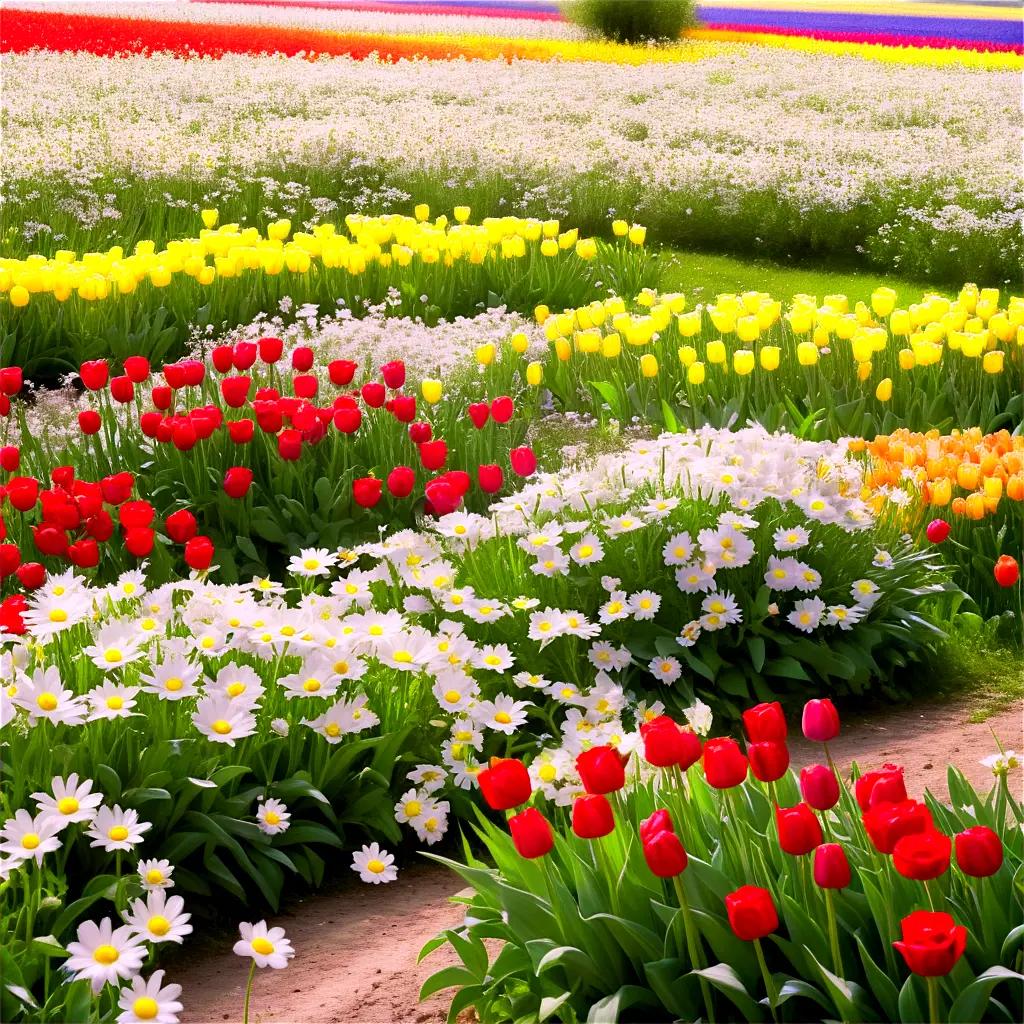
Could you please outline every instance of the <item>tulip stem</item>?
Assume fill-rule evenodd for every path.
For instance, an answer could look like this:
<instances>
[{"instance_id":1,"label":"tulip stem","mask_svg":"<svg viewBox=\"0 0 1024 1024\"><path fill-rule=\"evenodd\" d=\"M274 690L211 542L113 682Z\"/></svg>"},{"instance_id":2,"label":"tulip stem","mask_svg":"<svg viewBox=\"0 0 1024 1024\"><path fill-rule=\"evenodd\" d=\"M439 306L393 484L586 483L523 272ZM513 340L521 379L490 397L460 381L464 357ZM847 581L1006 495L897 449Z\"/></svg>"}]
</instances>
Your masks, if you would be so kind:
<instances>
[{"instance_id":1,"label":"tulip stem","mask_svg":"<svg viewBox=\"0 0 1024 1024\"><path fill-rule=\"evenodd\" d=\"M939 1010L939 980L935 977L929 977L926 979L927 985L929 1013L929 1020L930 1024L939 1024L940 1019Z\"/></svg>"},{"instance_id":2,"label":"tulip stem","mask_svg":"<svg viewBox=\"0 0 1024 1024\"><path fill-rule=\"evenodd\" d=\"M243 1012L243 1024L248 1024L249 1018L249 1010L252 990L256 969L256 963L254 958L250 967L245 994Z\"/></svg>"},{"instance_id":3,"label":"tulip stem","mask_svg":"<svg viewBox=\"0 0 1024 1024\"><path fill-rule=\"evenodd\" d=\"M765 984L770 1008L773 1020L777 1022L778 1018L776 1007L777 1005L777 994L775 984L767 965L764 955L760 939L754 939L753 941L757 958Z\"/></svg>"},{"instance_id":4,"label":"tulip stem","mask_svg":"<svg viewBox=\"0 0 1024 1024\"><path fill-rule=\"evenodd\" d=\"M824 889L829 936L833 963L833 970L837 977L843 978L843 968L838 936L837 922L834 904L834 895L832 889Z\"/></svg>"},{"instance_id":5,"label":"tulip stem","mask_svg":"<svg viewBox=\"0 0 1024 1024\"><path fill-rule=\"evenodd\" d=\"M680 907L682 912L686 942L691 963L694 969L700 970L704 968L704 962L700 943L692 913L682 880L680 875L675 875L672 880ZM700 984L708 1022L714 1024L713 1004L709 984L704 977L700 975Z\"/></svg>"}]
</instances>

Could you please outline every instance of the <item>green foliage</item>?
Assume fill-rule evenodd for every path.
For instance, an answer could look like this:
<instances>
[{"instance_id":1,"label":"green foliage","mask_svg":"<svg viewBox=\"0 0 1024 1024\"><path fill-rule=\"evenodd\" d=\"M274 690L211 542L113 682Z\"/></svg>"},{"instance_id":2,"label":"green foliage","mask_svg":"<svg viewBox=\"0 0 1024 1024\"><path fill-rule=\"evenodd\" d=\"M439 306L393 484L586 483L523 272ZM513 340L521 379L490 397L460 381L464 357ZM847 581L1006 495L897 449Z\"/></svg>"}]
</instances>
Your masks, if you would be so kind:
<instances>
[{"instance_id":1,"label":"green foliage","mask_svg":"<svg viewBox=\"0 0 1024 1024\"><path fill-rule=\"evenodd\" d=\"M525 1023L706 1020L709 1001L716 1021L921 1021L927 1001L924 979L912 976L892 946L904 915L933 905L968 927L967 952L952 972L939 980L940 1020L1014 1022L1024 1014L1021 966L1024 837L1019 826L1021 810L1004 781L984 797L975 792L956 768L949 768L950 808L926 798L938 828L951 834L982 823L998 831L1006 848L1004 866L991 878L969 878L954 868L926 885L902 877L867 842L851 792L826 816L830 839L843 845L854 872L850 887L831 893L837 917L836 942L830 941L825 893L811 879L809 855L797 859L780 850L771 816L774 801L788 807L801 798L793 773L770 786L752 781L725 793L711 789L695 766L682 777L667 775L657 784L639 784L615 794L616 829L605 838L588 842L572 834L567 809L552 807L555 849L540 860L522 860L505 831L481 815L474 830L493 866L465 843L461 861L432 858L448 865L471 887L465 924L442 934L425 946L420 958L447 944L460 962L437 972L425 982L420 996L455 988L449 1023L470 1004L484 1024L513 1020ZM724 908L725 895L746 883L769 889L781 920L779 930L761 941L776 996L773 1007L752 944L739 939L730 928ZM646 866L636 826L657 807L668 807L690 860L676 887L654 876ZM695 938L689 942L680 893L685 894Z\"/></svg>"},{"instance_id":2,"label":"green foliage","mask_svg":"<svg viewBox=\"0 0 1024 1024\"><path fill-rule=\"evenodd\" d=\"M657 42L678 40L683 30L696 24L694 0L569 0L562 4L563 11L570 20L599 33L606 38L619 43Z\"/></svg>"}]
</instances>

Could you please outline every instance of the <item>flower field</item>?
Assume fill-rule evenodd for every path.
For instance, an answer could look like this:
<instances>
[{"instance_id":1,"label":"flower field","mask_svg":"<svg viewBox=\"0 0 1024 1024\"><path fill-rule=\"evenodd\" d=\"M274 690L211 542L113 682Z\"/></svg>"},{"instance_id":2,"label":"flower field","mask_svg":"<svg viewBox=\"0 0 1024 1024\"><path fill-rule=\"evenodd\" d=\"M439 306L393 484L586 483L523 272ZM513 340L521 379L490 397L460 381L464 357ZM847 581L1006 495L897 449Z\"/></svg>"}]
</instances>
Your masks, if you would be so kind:
<instances>
[{"instance_id":1,"label":"flower field","mask_svg":"<svg viewBox=\"0 0 1024 1024\"><path fill-rule=\"evenodd\" d=\"M273 915L345 876L382 892L423 854L466 880L466 919L423 947L449 956L420 994L451 990L451 1022L471 1006L479 1021L1016 1021L1024 1012L1024 832L1014 738L994 736L981 789L950 763L947 800L923 795L894 763L839 767L829 748L848 718L935 693L964 644L1014 668L1024 651L1024 290L1020 285L1019 46L1005 40L1007 18L970 11L958 35L933 11L855 31L810 3L800 19L723 2L682 39L644 45L600 40L546 4L323 3L16 4L0 23L4 132L0 270L0 1018L12 1021L195 1021L184 965L197 938L233 922L241 1019L301 1019L262 979L305 954ZM694 250L745 255L745 287L707 296L686 269ZM787 265L816 265L816 295L779 285ZM789 732L796 721L817 762L792 771ZM857 268L841 293L827 261Z\"/></svg>"}]
</instances>

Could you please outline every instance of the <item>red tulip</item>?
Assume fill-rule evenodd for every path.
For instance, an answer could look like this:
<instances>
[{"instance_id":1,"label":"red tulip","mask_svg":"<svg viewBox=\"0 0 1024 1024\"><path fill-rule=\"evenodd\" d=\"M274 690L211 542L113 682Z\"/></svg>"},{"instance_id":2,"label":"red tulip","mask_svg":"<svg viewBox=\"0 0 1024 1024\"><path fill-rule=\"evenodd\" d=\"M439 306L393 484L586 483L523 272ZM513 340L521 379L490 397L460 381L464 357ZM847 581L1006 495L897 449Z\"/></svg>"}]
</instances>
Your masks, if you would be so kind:
<instances>
[{"instance_id":1,"label":"red tulip","mask_svg":"<svg viewBox=\"0 0 1024 1024\"><path fill-rule=\"evenodd\" d=\"M893 865L900 874L913 880L924 881L938 877L949 868L952 845L950 838L935 830L928 830L923 832L905 835L896 842L892 852Z\"/></svg>"},{"instance_id":2,"label":"red tulip","mask_svg":"<svg viewBox=\"0 0 1024 1024\"><path fill-rule=\"evenodd\" d=\"M363 477L353 481L353 498L357 505L364 508L372 508L378 504L382 496L382 481L373 477Z\"/></svg>"},{"instance_id":3,"label":"red tulip","mask_svg":"<svg viewBox=\"0 0 1024 1024\"><path fill-rule=\"evenodd\" d=\"M67 556L74 565L80 568L93 568L99 564L100 556L99 548L96 539L89 537L78 540L67 548Z\"/></svg>"},{"instance_id":4,"label":"red tulip","mask_svg":"<svg viewBox=\"0 0 1024 1024\"><path fill-rule=\"evenodd\" d=\"M703 762L706 779L711 786L718 789L727 789L739 785L746 778L748 763L735 740L726 737L708 740L704 745Z\"/></svg>"},{"instance_id":5,"label":"red tulip","mask_svg":"<svg viewBox=\"0 0 1024 1024\"><path fill-rule=\"evenodd\" d=\"M185 543L184 558L187 565L195 571L206 571L210 566L214 556L214 545L208 537L200 535L192 538Z\"/></svg>"},{"instance_id":6,"label":"red tulip","mask_svg":"<svg viewBox=\"0 0 1024 1024\"><path fill-rule=\"evenodd\" d=\"M298 346L292 353L291 360L292 368L299 373L305 373L310 370L314 362L314 354L311 348L304 346Z\"/></svg>"},{"instance_id":7,"label":"red tulip","mask_svg":"<svg viewBox=\"0 0 1024 1024\"><path fill-rule=\"evenodd\" d=\"M509 818L508 823L514 846L518 853L525 859L534 859L545 855L553 848L554 842L552 830L548 822L536 808L529 808Z\"/></svg>"},{"instance_id":8,"label":"red tulip","mask_svg":"<svg viewBox=\"0 0 1024 1024\"><path fill-rule=\"evenodd\" d=\"M223 487L226 494L233 499L241 499L249 492L253 479L253 472L250 468L237 466L228 469L224 478Z\"/></svg>"},{"instance_id":9,"label":"red tulip","mask_svg":"<svg viewBox=\"0 0 1024 1024\"><path fill-rule=\"evenodd\" d=\"M607 745L593 747L579 754L576 760L576 766L584 787L588 794L605 794L621 789L625 783L625 761L616 749Z\"/></svg>"},{"instance_id":10,"label":"red tulip","mask_svg":"<svg viewBox=\"0 0 1024 1024\"><path fill-rule=\"evenodd\" d=\"M773 782L785 775L789 767L790 759L789 751L785 742L778 742L766 741L748 744L747 751L751 773L761 782Z\"/></svg>"},{"instance_id":11,"label":"red tulip","mask_svg":"<svg viewBox=\"0 0 1024 1024\"><path fill-rule=\"evenodd\" d=\"M126 529L149 527L154 517L154 509L149 502L141 500L123 502L119 510L119 520L122 526Z\"/></svg>"},{"instance_id":12,"label":"red tulip","mask_svg":"<svg viewBox=\"0 0 1024 1024\"><path fill-rule=\"evenodd\" d=\"M84 387L91 391L100 391L106 386L109 376L107 360L101 360L88 361L81 364L79 373Z\"/></svg>"},{"instance_id":13,"label":"red tulip","mask_svg":"<svg viewBox=\"0 0 1024 1024\"><path fill-rule=\"evenodd\" d=\"M43 585L46 579L46 570L40 562L27 562L21 564L16 571L19 581L26 590L34 590Z\"/></svg>"},{"instance_id":14,"label":"red tulip","mask_svg":"<svg viewBox=\"0 0 1024 1024\"><path fill-rule=\"evenodd\" d=\"M181 366L184 377L184 384L188 387L194 387L200 385L205 377L205 366L201 361L193 359L181 361Z\"/></svg>"},{"instance_id":15,"label":"red tulip","mask_svg":"<svg viewBox=\"0 0 1024 1024\"><path fill-rule=\"evenodd\" d=\"M155 408L162 411L169 409L173 400L173 391L170 387L163 385L152 387L151 394L152 402Z\"/></svg>"},{"instance_id":16,"label":"red tulip","mask_svg":"<svg viewBox=\"0 0 1024 1024\"><path fill-rule=\"evenodd\" d=\"M681 730L682 750L678 763L681 771L685 772L690 767L701 759L703 752L703 745L699 736L691 730L685 728Z\"/></svg>"},{"instance_id":17,"label":"red tulip","mask_svg":"<svg viewBox=\"0 0 1024 1024\"><path fill-rule=\"evenodd\" d=\"M509 421L514 414L514 404L512 399L507 396L502 396L493 400L490 407L490 413L492 418L499 424L503 424Z\"/></svg>"},{"instance_id":18,"label":"red tulip","mask_svg":"<svg viewBox=\"0 0 1024 1024\"><path fill-rule=\"evenodd\" d=\"M7 472L16 472L20 465L20 451L17 446L9 445L0 448L0 468Z\"/></svg>"},{"instance_id":19,"label":"red tulip","mask_svg":"<svg viewBox=\"0 0 1024 1024\"><path fill-rule=\"evenodd\" d=\"M189 420L174 423L172 430L172 442L175 448L179 451L186 452L191 450L199 440L195 424Z\"/></svg>"},{"instance_id":20,"label":"red tulip","mask_svg":"<svg viewBox=\"0 0 1024 1024\"><path fill-rule=\"evenodd\" d=\"M770 892L765 889L750 885L745 885L725 897L726 910L731 928L737 937L745 941L752 941L762 938L776 930L779 924L777 913Z\"/></svg>"},{"instance_id":21,"label":"red tulip","mask_svg":"<svg viewBox=\"0 0 1024 1024\"><path fill-rule=\"evenodd\" d=\"M0 417L7 417L11 410L11 405L10 398L6 395L0 392Z\"/></svg>"},{"instance_id":22,"label":"red tulip","mask_svg":"<svg viewBox=\"0 0 1024 1024\"><path fill-rule=\"evenodd\" d=\"M380 408L384 403L386 399L386 391L384 386L378 382L372 381L363 385L360 391L363 400L367 406L374 408Z\"/></svg>"},{"instance_id":23,"label":"red tulip","mask_svg":"<svg viewBox=\"0 0 1024 1024\"><path fill-rule=\"evenodd\" d=\"M400 360L390 362L386 363L381 366L381 374L386 386L392 390L397 390L404 386L406 378L406 370L404 362Z\"/></svg>"},{"instance_id":24,"label":"red tulip","mask_svg":"<svg viewBox=\"0 0 1024 1024\"><path fill-rule=\"evenodd\" d=\"M908 799L904 781L903 769L895 765L886 763L882 769L869 772L857 779L855 783L855 797L862 811L866 811L880 803L899 803Z\"/></svg>"},{"instance_id":25,"label":"red tulip","mask_svg":"<svg viewBox=\"0 0 1024 1024\"><path fill-rule=\"evenodd\" d=\"M293 389L295 396L307 400L311 400L316 396L318 389L318 380L316 376L312 374L299 374L294 377L292 381Z\"/></svg>"},{"instance_id":26,"label":"red tulip","mask_svg":"<svg viewBox=\"0 0 1024 1024\"><path fill-rule=\"evenodd\" d=\"M457 470L451 470L438 479L444 479L453 489L458 496L464 496L470 488L471 482L469 475L465 471Z\"/></svg>"},{"instance_id":27,"label":"red tulip","mask_svg":"<svg viewBox=\"0 0 1024 1024\"><path fill-rule=\"evenodd\" d=\"M58 466L51 469L51 479L55 487L61 488L65 490L70 490L75 481L75 470L73 466ZM98 486L94 484L87 484L83 483L82 487L88 487L91 491ZM99 496L98 500L102 500L101 494L98 490L94 492Z\"/></svg>"},{"instance_id":28,"label":"red tulip","mask_svg":"<svg viewBox=\"0 0 1024 1024\"><path fill-rule=\"evenodd\" d=\"M484 798L492 810L503 811L519 806L529 800L532 793L532 786L529 774L522 761L514 759L491 758L489 767L477 773L477 780Z\"/></svg>"},{"instance_id":29,"label":"red tulip","mask_svg":"<svg viewBox=\"0 0 1024 1024\"><path fill-rule=\"evenodd\" d=\"M649 817L640 823L639 834L642 842L646 842L662 831L674 832L674 825L667 809L656 809Z\"/></svg>"},{"instance_id":30,"label":"red tulip","mask_svg":"<svg viewBox=\"0 0 1024 1024\"><path fill-rule=\"evenodd\" d=\"M935 519L930 522L926 528L926 535L929 541L936 544L944 542L948 537L950 533L950 526L948 522L942 519Z\"/></svg>"},{"instance_id":31,"label":"red tulip","mask_svg":"<svg viewBox=\"0 0 1024 1024\"><path fill-rule=\"evenodd\" d=\"M1016 584L1020 576L1018 563L1013 557L1003 554L998 558L993 568L993 575L998 585L1007 589Z\"/></svg>"},{"instance_id":32,"label":"red tulip","mask_svg":"<svg viewBox=\"0 0 1024 1024\"><path fill-rule=\"evenodd\" d=\"M844 850L838 843L826 843L818 846L814 850L813 873L815 882L820 888L829 889L839 889L847 887L851 880L851 869Z\"/></svg>"},{"instance_id":33,"label":"red tulip","mask_svg":"<svg viewBox=\"0 0 1024 1024\"><path fill-rule=\"evenodd\" d=\"M955 849L957 864L964 874L975 877L987 877L998 871L1003 862L1003 847L999 836L991 829L984 826L973 826L955 836Z\"/></svg>"},{"instance_id":34,"label":"red tulip","mask_svg":"<svg viewBox=\"0 0 1024 1024\"><path fill-rule=\"evenodd\" d=\"M150 555L153 549L155 534L154 530L148 526L126 529L124 536L125 547L131 555L137 558L144 558Z\"/></svg>"},{"instance_id":35,"label":"red tulip","mask_svg":"<svg viewBox=\"0 0 1024 1024\"><path fill-rule=\"evenodd\" d=\"M246 403L251 385L251 378L247 376L224 377L220 382L220 388L225 404L232 408L240 408Z\"/></svg>"},{"instance_id":36,"label":"red tulip","mask_svg":"<svg viewBox=\"0 0 1024 1024\"><path fill-rule=\"evenodd\" d=\"M787 735L787 727L783 711L780 703L776 701L769 703L762 703L746 710L742 714L742 720L747 736L751 743L772 742L785 742Z\"/></svg>"},{"instance_id":37,"label":"red tulip","mask_svg":"<svg viewBox=\"0 0 1024 1024\"><path fill-rule=\"evenodd\" d=\"M79 426L83 433L87 435L94 435L100 431L102 424L100 414L93 410L84 410L79 413L78 418Z\"/></svg>"},{"instance_id":38,"label":"red tulip","mask_svg":"<svg viewBox=\"0 0 1024 1024\"><path fill-rule=\"evenodd\" d=\"M186 509L181 509L167 516L165 520L166 533L174 543L183 544L196 536L198 527L196 519L192 512Z\"/></svg>"},{"instance_id":39,"label":"red tulip","mask_svg":"<svg viewBox=\"0 0 1024 1024\"><path fill-rule=\"evenodd\" d=\"M104 510L100 510L87 518L85 525L86 533L93 539L101 543L105 542L110 539L114 532L114 522L109 513Z\"/></svg>"},{"instance_id":40,"label":"red tulip","mask_svg":"<svg viewBox=\"0 0 1024 1024\"><path fill-rule=\"evenodd\" d=\"M227 426L229 436L232 442L236 444L246 444L252 441L254 435L255 425L253 421L247 418L234 421L228 421Z\"/></svg>"},{"instance_id":41,"label":"red tulip","mask_svg":"<svg viewBox=\"0 0 1024 1024\"><path fill-rule=\"evenodd\" d=\"M428 471L435 471L440 469L444 466L448 452L447 443L442 439L427 441L419 446L419 452L422 464Z\"/></svg>"},{"instance_id":42,"label":"red tulip","mask_svg":"<svg viewBox=\"0 0 1024 1024\"><path fill-rule=\"evenodd\" d=\"M681 842L673 831L661 831L643 841L642 850L647 865L653 874L660 878L669 878L677 876L685 870L688 862L686 852Z\"/></svg>"},{"instance_id":43,"label":"red tulip","mask_svg":"<svg viewBox=\"0 0 1024 1024\"><path fill-rule=\"evenodd\" d=\"M962 955L966 947L967 931L965 927L956 925L954 919L947 913L918 910L903 918L901 923L902 941L897 941L892 944L902 955L909 969L915 974L925 977L939 977L948 975Z\"/></svg>"},{"instance_id":44,"label":"red tulip","mask_svg":"<svg viewBox=\"0 0 1024 1024\"><path fill-rule=\"evenodd\" d=\"M405 498L411 493L415 484L415 473L411 468L404 466L399 466L392 469L387 478L387 487L390 494L397 498Z\"/></svg>"},{"instance_id":45,"label":"red tulip","mask_svg":"<svg viewBox=\"0 0 1024 1024\"><path fill-rule=\"evenodd\" d=\"M28 511L36 505L39 497L39 482L33 477L19 476L11 479L7 485L6 491L8 499L13 507L22 513Z\"/></svg>"},{"instance_id":46,"label":"red tulip","mask_svg":"<svg viewBox=\"0 0 1024 1024\"><path fill-rule=\"evenodd\" d=\"M141 383L149 377L150 371L150 364L148 359L141 355L129 356L124 361L124 372L133 383Z\"/></svg>"},{"instance_id":47,"label":"red tulip","mask_svg":"<svg viewBox=\"0 0 1024 1024\"><path fill-rule=\"evenodd\" d=\"M23 385L23 373L20 367L13 366L0 369L0 391L6 396L13 396L19 393Z\"/></svg>"},{"instance_id":48,"label":"red tulip","mask_svg":"<svg viewBox=\"0 0 1024 1024\"><path fill-rule=\"evenodd\" d=\"M805 802L816 810L822 811L830 809L840 800L840 789L838 781L832 769L825 765L818 764L802 768L800 775L800 784L801 794Z\"/></svg>"},{"instance_id":49,"label":"red tulip","mask_svg":"<svg viewBox=\"0 0 1024 1024\"><path fill-rule=\"evenodd\" d=\"M0 603L0 631L13 635L25 635L26 627L21 616L27 607L24 595L15 593Z\"/></svg>"},{"instance_id":50,"label":"red tulip","mask_svg":"<svg viewBox=\"0 0 1024 1024\"><path fill-rule=\"evenodd\" d=\"M167 385L173 389L178 390L186 386L186 374L184 366L178 362L165 365L161 370Z\"/></svg>"},{"instance_id":51,"label":"red tulip","mask_svg":"<svg viewBox=\"0 0 1024 1024\"><path fill-rule=\"evenodd\" d=\"M361 410L357 407L344 407L345 406L336 409L333 415L333 420L334 424L342 433L349 434L355 433L361 424L362 415Z\"/></svg>"},{"instance_id":52,"label":"red tulip","mask_svg":"<svg viewBox=\"0 0 1024 1024\"><path fill-rule=\"evenodd\" d=\"M409 435L411 441L417 444L421 444L431 440L432 436L432 427L430 423L426 422L415 422L410 424L408 431Z\"/></svg>"},{"instance_id":53,"label":"red tulip","mask_svg":"<svg viewBox=\"0 0 1024 1024\"><path fill-rule=\"evenodd\" d=\"M220 345L213 348L211 355L211 360L217 372L224 374L228 373L233 367L234 362L233 355L233 348L229 345Z\"/></svg>"},{"instance_id":54,"label":"red tulip","mask_svg":"<svg viewBox=\"0 0 1024 1024\"><path fill-rule=\"evenodd\" d=\"M404 423L410 423L415 419L416 413L416 397L408 395L403 395L392 398L388 403L388 408L397 421Z\"/></svg>"},{"instance_id":55,"label":"red tulip","mask_svg":"<svg viewBox=\"0 0 1024 1024\"><path fill-rule=\"evenodd\" d=\"M486 403L471 403L468 407L468 414L474 426L478 429L482 429L490 417L490 406Z\"/></svg>"},{"instance_id":56,"label":"red tulip","mask_svg":"<svg viewBox=\"0 0 1024 1024\"><path fill-rule=\"evenodd\" d=\"M134 385L131 379L127 376L119 376L111 379L110 384L111 395L115 401L124 404L131 402L134 398Z\"/></svg>"},{"instance_id":57,"label":"red tulip","mask_svg":"<svg viewBox=\"0 0 1024 1024\"><path fill-rule=\"evenodd\" d=\"M780 846L783 851L794 856L801 856L811 851L822 842L822 832L820 824L813 810L807 804L801 803L793 807L787 808L776 807L775 813Z\"/></svg>"},{"instance_id":58,"label":"red tulip","mask_svg":"<svg viewBox=\"0 0 1024 1024\"><path fill-rule=\"evenodd\" d=\"M258 344L258 351L261 361L267 364L272 364L277 362L281 358L283 351L283 342L281 338L270 336L259 339Z\"/></svg>"},{"instance_id":59,"label":"red tulip","mask_svg":"<svg viewBox=\"0 0 1024 1024\"><path fill-rule=\"evenodd\" d=\"M162 413L158 411L148 411L141 415L139 421L140 428L143 434L148 438L157 439L159 435L160 429L164 421L164 417Z\"/></svg>"},{"instance_id":60,"label":"red tulip","mask_svg":"<svg viewBox=\"0 0 1024 1024\"><path fill-rule=\"evenodd\" d=\"M510 451L510 462L513 472L517 475L523 477L529 477L536 469L537 464L535 455L532 449L524 446L514 449Z\"/></svg>"},{"instance_id":61,"label":"red tulip","mask_svg":"<svg viewBox=\"0 0 1024 1024\"><path fill-rule=\"evenodd\" d=\"M905 836L925 832L934 829L931 815L926 805L914 800L908 800L898 803L885 803L874 806L863 814L863 823L870 839L879 852L891 855L897 842Z\"/></svg>"},{"instance_id":62,"label":"red tulip","mask_svg":"<svg viewBox=\"0 0 1024 1024\"><path fill-rule=\"evenodd\" d=\"M328 365L329 378L334 385L339 387L348 385L353 378L358 365L354 362L347 360L338 359L330 362Z\"/></svg>"},{"instance_id":63,"label":"red tulip","mask_svg":"<svg viewBox=\"0 0 1024 1024\"><path fill-rule=\"evenodd\" d=\"M234 347L233 352L233 360L236 370L243 372L251 368L256 361L258 348L255 343L242 341L237 343Z\"/></svg>"},{"instance_id":64,"label":"red tulip","mask_svg":"<svg viewBox=\"0 0 1024 1024\"><path fill-rule=\"evenodd\" d=\"M295 461L300 458L302 447L302 436L300 431L296 429L285 429L278 436L278 449L280 457L286 461Z\"/></svg>"},{"instance_id":65,"label":"red tulip","mask_svg":"<svg viewBox=\"0 0 1024 1024\"><path fill-rule=\"evenodd\" d=\"M118 505L127 500L131 494L134 484L134 478L131 473L125 471L103 478L100 482L104 502L111 505Z\"/></svg>"},{"instance_id":66,"label":"red tulip","mask_svg":"<svg viewBox=\"0 0 1024 1024\"><path fill-rule=\"evenodd\" d=\"M669 716L661 715L641 725L639 730L644 744L644 757L649 763L658 767L670 767L678 764L684 755L684 742L682 732L677 724Z\"/></svg>"},{"instance_id":67,"label":"red tulip","mask_svg":"<svg viewBox=\"0 0 1024 1024\"><path fill-rule=\"evenodd\" d=\"M501 467L496 465L482 465L478 467L478 482L482 491L489 494L499 492L504 484L503 473Z\"/></svg>"},{"instance_id":68,"label":"red tulip","mask_svg":"<svg viewBox=\"0 0 1024 1024\"><path fill-rule=\"evenodd\" d=\"M572 827L575 834L582 839L595 839L610 834L614 829L614 818L611 806L606 797L599 794L578 796L572 806Z\"/></svg>"},{"instance_id":69,"label":"red tulip","mask_svg":"<svg viewBox=\"0 0 1024 1024\"><path fill-rule=\"evenodd\" d=\"M808 700L803 710L802 721L802 730L805 737L810 740L818 742L828 742L840 734L840 722L838 713L830 699Z\"/></svg>"},{"instance_id":70,"label":"red tulip","mask_svg":"<svg viewBox=\"0 0 1024 1024\"><path fill-rule=\"evenodd\" d=\"M425 488L426 508L427 514L441 516L448 514L456 510L461 502L461 496L448 480L439 478L428 483Z\"/></svg>"},{"instance_id":71,"label":"red tulip","mask_svg":"<svg viewBox=\"0 0 1024 1024\"><path fill-rule=\"evenodd\" d=\"M10 575L16 571L21 563L21 559L20 550L16 544L10 543L4 543L0 545L0 578Z\"/></svg>"}]
</instances>

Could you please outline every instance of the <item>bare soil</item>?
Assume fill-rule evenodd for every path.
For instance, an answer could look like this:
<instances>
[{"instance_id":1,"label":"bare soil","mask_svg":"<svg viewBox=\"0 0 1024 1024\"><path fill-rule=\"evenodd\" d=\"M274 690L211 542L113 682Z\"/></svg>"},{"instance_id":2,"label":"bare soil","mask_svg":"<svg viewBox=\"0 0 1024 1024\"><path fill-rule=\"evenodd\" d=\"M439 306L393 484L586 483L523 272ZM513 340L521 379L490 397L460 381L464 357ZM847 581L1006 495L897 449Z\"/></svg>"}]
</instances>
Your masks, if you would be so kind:
<instances>
[{"instance_id":1,"label":"bare soil","mask_svg":"<svg viewBox=\"0 0 1024 1024\"><path fill-rule=\"evenodd\" d=\"M425 941L462 921L464 908L448 899L464 887L456 876L440 866L418 863L402 870L396 882L381 886L362 885L354 875L330 890L296 902L272 922L285 928L297 954L285 971L257 971L250 1020L268 1024L442 1024L450 1001L444 991L420 1003L417 995L424 980L437 969L458 962L447 946L435 951L420 965L415 960ZM838 767L845 773L854 760L865 770L890 761L905 766L908 791L919 796L925 788L946 798L946 763L955 763L980 790L991 786L992 775L978 760L996 750L992 729L1006 748L1024 752L1024 703L1019 703L981 724L968 724L970 703L922 705L863 717L844 715L842 734L829 747ZM168 979L184 985L182 1024L213 1024L240 1020L248 964L232 953L232 935L191 942L170 969ZM791 742L794 768L822 760L821 746L796 737Z\"/></svg>"}]
</instances>

